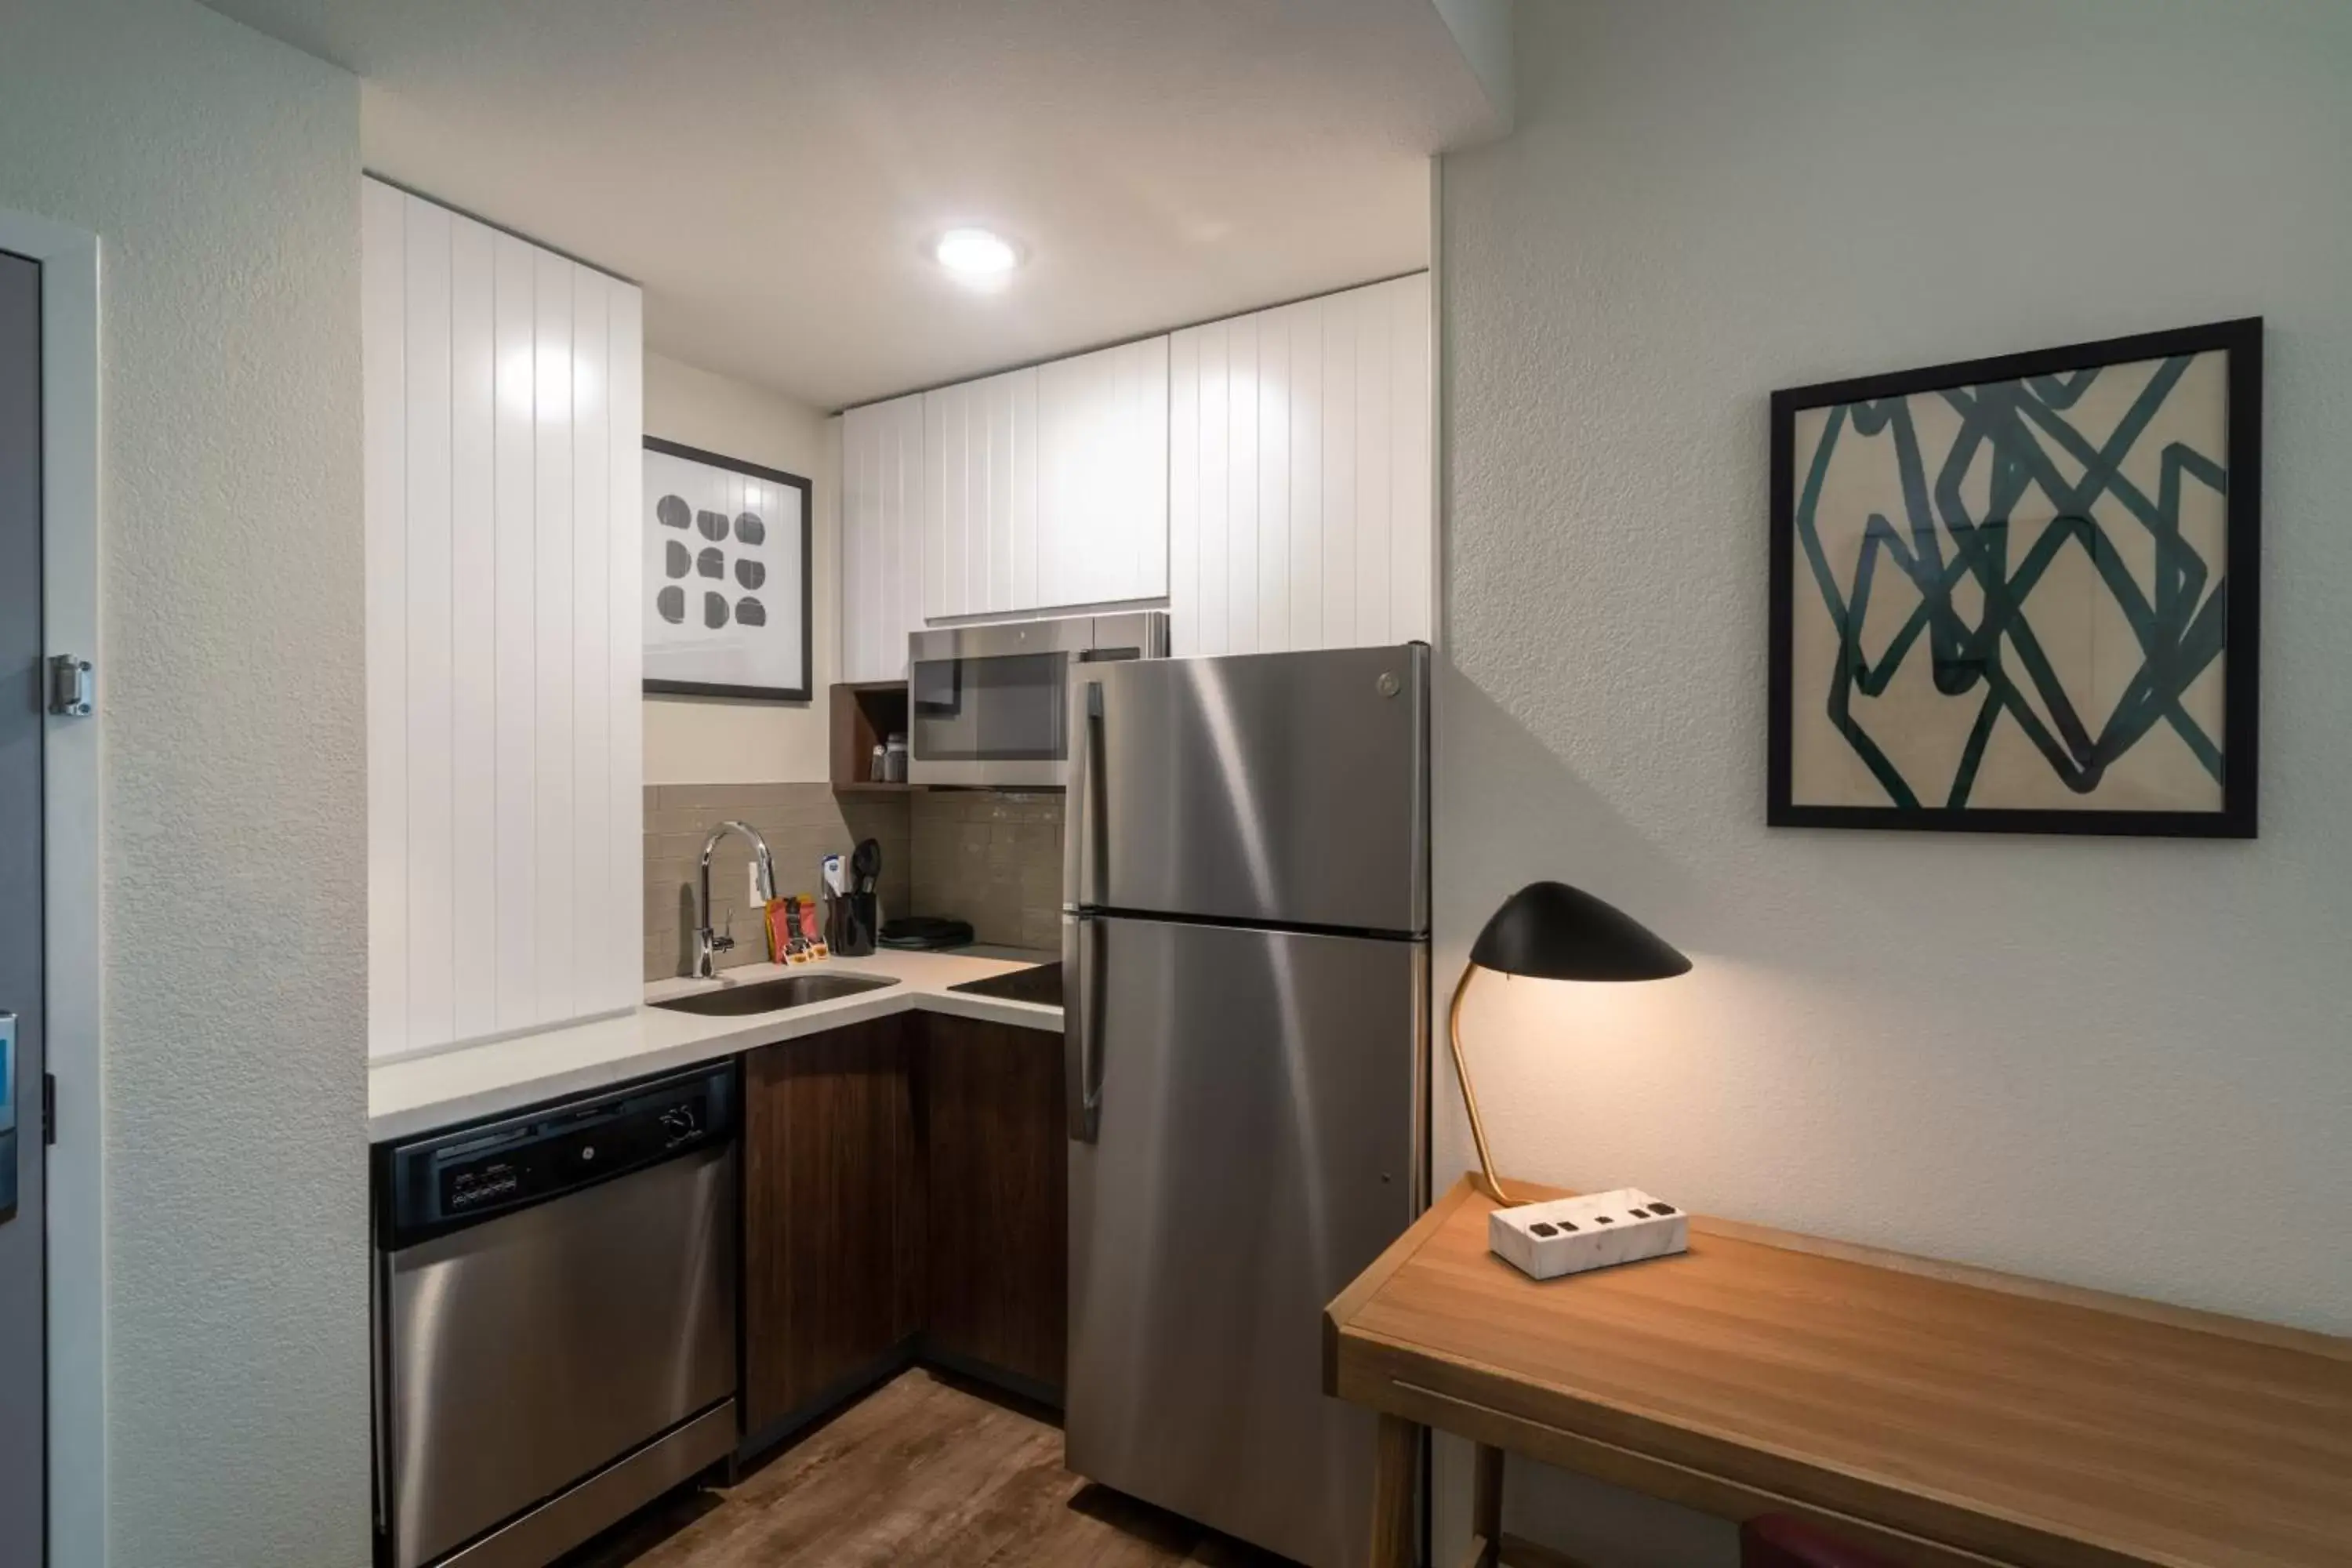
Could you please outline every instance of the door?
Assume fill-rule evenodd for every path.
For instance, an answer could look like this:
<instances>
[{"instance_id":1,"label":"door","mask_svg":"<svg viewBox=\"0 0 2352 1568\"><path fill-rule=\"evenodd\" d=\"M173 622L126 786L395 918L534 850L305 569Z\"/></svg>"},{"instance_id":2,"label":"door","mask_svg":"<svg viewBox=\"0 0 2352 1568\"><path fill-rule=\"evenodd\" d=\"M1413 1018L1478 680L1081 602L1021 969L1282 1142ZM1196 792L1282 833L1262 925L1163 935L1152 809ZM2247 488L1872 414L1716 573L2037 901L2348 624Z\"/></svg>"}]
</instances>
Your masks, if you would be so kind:
<instances>
[{"instance_id":1,"label":"door","mask_svg":"<svg viewBox=\"0 0 2352 1568\"><path fill-rule=\"evenodd\" d=\"M1169 339L1163 335L1049 363L1037 371L1036 593L1019 608L1085 605L1164 596L1169 592Z\"/></svg>"},{"instance_id":2,"label":"door","mask_svg":"<svg viewBox=\"0 0 2352 1568\"><path fill-rule=\"evenodd\" d=\"M1066 825L1066 906L1212 917L1260 923L1421 934L1427 931L1428 648L1413 643L1392 647L1157 661L1083 668L1072 679L1073 790Z\"/></svg>"},{"instance_id":3,"label":"door","mask_svg":"<svg viewBox=\"0 0 2352 1568\"><path fill-rule=\"evenodd\" d=\"M1423 273L1182 330L1173 334L1169 359L1169 596L1179 657L1394 644L1429 638L1435 616L1433 509L1431 481L1430 277Z\"/></svg>"},{"instance_id":4,"label":"door","mask_svg":"<svg viewBox=\"0 0 2352 1568\"><path fill-rule=\"evenodd\" d=\"M842 679L850 683L906 679L908 636L921 627L925 563L922 516L925 441L922 395L915 395L848 410L842 417L841 570Z\"/></svg>"},{"instance_id":5,"label":"door","mask_svg":"<svg viewBox=\"0 0 2352 1568\"><path fill-rule=\"evenodd\" d=\"M42 1104L43 1040L43 740L39 266L0 251L0 1563L38 1564L45 1557L45 1210Z\"/></svg>"},{"instance_id":6,"label":"door","mask_svg":"<svg viewBox=\"0 0 2352 1568\"><path fill-rule=\"evenodd\" d=\"M922 1310L920 1159L906 1015L844 1027L752 1052L746 1058L744 1142L744 1428L750 1444L760 1446L859 1388L887 1368L919 1330Z\"/></svg>"},{"instance_id":7,"label":"door","mask_svg":"<svg viewBox=\"0 0 2352 1568\"><path fill-rule=\"evenodd\" d=\"M1325 1304L1406 1227L1416 1209L1426 948L1424 943L1091 916L1066 923L1066 975L1076 977L1070 1012L1070 1338L1066 1413L1067 1466L1076 1472L1318 1568L1366 1561L1374 1430L1371 1415L1321 1393L1321 1316Z\"/></svg>"},{"instance_id":8,"label":"door","mask_svg":"<svg viewBox=\"0 0 2352 1568\"><path fill-rule=\"evenodd\" d=\"M923 394L923 615L929 620L1031 608L1038 603L1037 470L1038 370L1030 367Z\"/></svg>"},{"instance_id":9,"label":"door","mask_svg":"<svg viewBox=\"0 0 2352 1568\"><path fill-rule=\"evenodd\" d=\"M1032 1397L1058 1405L1065 1378L1067 1297L1067 1170L1062 1041L1055 1033L941 1015L924 1016L923 1116L929 1222L926 1352L953 1368L1005 1384Z\"/></svg>"}]
</instances>

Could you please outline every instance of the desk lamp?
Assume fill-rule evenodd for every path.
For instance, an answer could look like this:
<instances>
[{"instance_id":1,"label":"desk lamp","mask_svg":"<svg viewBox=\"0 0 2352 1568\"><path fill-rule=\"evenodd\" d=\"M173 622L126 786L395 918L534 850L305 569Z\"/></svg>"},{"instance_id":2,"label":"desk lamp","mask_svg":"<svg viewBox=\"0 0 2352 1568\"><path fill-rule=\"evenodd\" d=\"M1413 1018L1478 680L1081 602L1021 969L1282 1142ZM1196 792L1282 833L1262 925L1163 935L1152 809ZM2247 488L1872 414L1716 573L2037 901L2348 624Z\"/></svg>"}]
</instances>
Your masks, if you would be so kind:
<instances>
[{"instance_id":1,"label":"desk lamp","mask_svg":"<svg viewBox=\"0 0 2352 1568\"><path fill-rule=\"evenodd\" d=\"M1647 981L1679 976L1693 968L1690 959L1630 917L1594 896L1556 881L1538 881L1522 888L1496 910L1476 938L1449 1008L1449 1034L1459 1080L1488 1194L1502 1204L1514 1204L1498 1181L1465 1058L1459 1025L1463 1002L1474 977L1483 971L1544 979L1591 982Z\"/></svg>"}]
</instances>

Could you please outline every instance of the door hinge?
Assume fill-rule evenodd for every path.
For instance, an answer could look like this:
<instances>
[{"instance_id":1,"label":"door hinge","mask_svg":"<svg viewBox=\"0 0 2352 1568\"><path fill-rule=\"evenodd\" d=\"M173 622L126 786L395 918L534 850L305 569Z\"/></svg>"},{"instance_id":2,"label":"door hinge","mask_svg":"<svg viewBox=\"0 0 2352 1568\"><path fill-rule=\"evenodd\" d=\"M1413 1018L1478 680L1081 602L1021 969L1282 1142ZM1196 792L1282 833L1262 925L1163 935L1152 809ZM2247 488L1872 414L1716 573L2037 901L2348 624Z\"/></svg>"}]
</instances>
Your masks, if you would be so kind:
<instances>
[{"instance_id":1,"label":"door hinge","mask_svg":"<svg viewBox=\"0 0 2352 1568\"><path fill-rule=\"evenodd\" d=\"M41 1110L44 1145L55 1145L57 1142L56 1100L57 1081L53 1075L45 1072L42 1079L41 1094Z\"/></svg>"},{"instance_id":2,"label":"door hinge","mask_svg":"<svg viewBox=\"0 0 2352 1568\"><path fill-rule=\"evenodd\" d=\"M90 660L60 653L48 659L50 682L48 711L53 715L64 717L90 717L94 711L94 668Z\"/></svg>"}]
</instances>

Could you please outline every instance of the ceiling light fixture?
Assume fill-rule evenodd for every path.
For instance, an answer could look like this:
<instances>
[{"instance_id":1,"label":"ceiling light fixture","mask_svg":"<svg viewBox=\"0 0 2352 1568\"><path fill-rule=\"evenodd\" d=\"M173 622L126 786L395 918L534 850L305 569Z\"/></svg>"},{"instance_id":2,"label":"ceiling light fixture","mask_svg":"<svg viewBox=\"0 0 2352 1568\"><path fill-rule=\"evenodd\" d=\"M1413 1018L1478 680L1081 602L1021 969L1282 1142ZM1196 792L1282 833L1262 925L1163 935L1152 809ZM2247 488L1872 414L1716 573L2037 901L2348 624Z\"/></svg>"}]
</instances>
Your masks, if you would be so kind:
<instances>
[{"instance_id":1,"label":"ceiling light fixture","mask_svg":"<svg viewBox=\"0 0 2352 1568\"><path fill-rule=\"evenodd\" d=\"M932 254L940 266L960 279L980 282L1000 279L1020 265L1023 258L1013 243L991 230L978 227L961 227L945 232L937 241Z\"/></svg>"}]
</instances>

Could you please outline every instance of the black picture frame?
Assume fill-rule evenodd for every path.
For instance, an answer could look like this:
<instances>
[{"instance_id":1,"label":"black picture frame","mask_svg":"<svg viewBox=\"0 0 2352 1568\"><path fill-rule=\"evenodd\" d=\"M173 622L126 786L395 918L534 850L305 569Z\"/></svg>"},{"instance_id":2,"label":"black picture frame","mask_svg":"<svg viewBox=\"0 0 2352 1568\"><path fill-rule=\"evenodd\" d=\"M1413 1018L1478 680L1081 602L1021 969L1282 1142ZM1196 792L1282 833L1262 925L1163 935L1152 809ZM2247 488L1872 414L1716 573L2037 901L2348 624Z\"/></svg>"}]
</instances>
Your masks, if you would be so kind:
<instances>
[{"instance_id":1,"label":"black picture frame","mask_svg":"<svg viewBox=\"0 0 2352 1568\"><path fill-rule=\"evenodd\" d=\"M643 449L707 465L799 491L801 499L800 605L802 685L790 688L760 687L646 678L642 682L645 694L716 697L806 704L814 700L813 583L814 486L809 479L677 442L648 436L643 438Z\"/></svg>"},{"instance_id":2,"label":"black picture frame","mask_svg":"<svg viewBox=\"0 0 2352 1568\"><path fill-rule=\"evenodd\" d=\"M1769 689L1767 825L1777 827L2229 838L2256 837L2260 700L2260 542L2263 322L2256 317L1776 391L1770 395ZM2226 353L2225 622L2222 643L2222 804L2218 812L1798 805L1791 800L1793 640L1797 578L1795 420L1801 411L2217 351Z\"/></svg>"}]
</instances>

